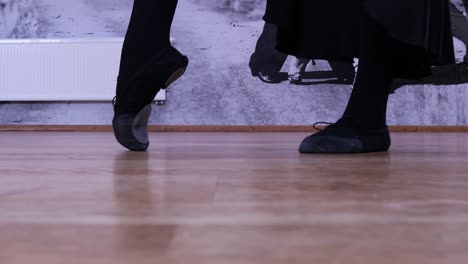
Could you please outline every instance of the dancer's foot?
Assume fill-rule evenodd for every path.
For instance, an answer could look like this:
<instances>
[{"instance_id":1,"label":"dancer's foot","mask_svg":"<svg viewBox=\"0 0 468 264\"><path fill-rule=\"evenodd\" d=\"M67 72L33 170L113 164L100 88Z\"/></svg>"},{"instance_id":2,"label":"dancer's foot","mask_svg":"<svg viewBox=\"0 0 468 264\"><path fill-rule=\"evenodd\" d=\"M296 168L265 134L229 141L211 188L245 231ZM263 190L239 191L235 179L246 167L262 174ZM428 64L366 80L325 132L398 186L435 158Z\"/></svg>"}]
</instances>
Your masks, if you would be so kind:
<instances>
[{"instance_id":1,"label":"dancer's foot","mask_svg":"<svg viewBox=\"0 0 468 264\"><path fill-rule=\"evenodd\" d=\"M160 56L149 63L146 68L137 73L137 77L130 81L128 85L119 83L118 92L114 102L114 109L113 128L116 139L123 146L132 151L146 151L149 145L148 134L148 123L151 112L151 104L157 94L161 88L166 88L183 75L188 65L188 58L180 53L173 47L162 52Z\"/></svg>"},{"instance_id":2,"label":"dancer's foot","mask_svg":"<svg viewBox=\"0 0 468 264\"><path fill-rule=\"evenodd\" d=\"M341 118L337 123L330 125L319 132L304 139L299 148L300 153L307 154L342 154L361 153L380 152L387 151L391 144L391 139L387 126L380 129L367 129L352 122Z\"/></svg>"},{"instance_id":3,"label":"dancer's foot","mask_svg":"<svg viewBox=\"0 0 468 264\"><path fill-rule=\"evenodd\" d=\"M123 146L132 151L145 151L149 148L148 129L148 124L149 118L151 114L152 109L151 105L147 105L139 112L135 114L131 113L123 114L115 116L113 120L113 130L116 138L119 143Z\"/></svg>"}]
</instances>

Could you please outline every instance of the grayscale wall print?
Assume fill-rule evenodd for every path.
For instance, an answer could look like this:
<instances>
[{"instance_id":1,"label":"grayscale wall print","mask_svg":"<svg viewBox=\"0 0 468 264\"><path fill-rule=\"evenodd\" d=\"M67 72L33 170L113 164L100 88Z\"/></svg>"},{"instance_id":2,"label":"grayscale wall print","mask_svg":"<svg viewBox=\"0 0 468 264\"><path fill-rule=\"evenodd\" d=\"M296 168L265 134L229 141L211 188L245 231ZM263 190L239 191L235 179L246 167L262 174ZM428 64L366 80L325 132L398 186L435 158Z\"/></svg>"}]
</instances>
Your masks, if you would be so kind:
<instances>
[{"instance_id":1,"label":"grayscale wall print","mask_svg":"<svg viewBox=\"0 0 468 264\"><path fill-rule=\"evenodd\" d=\"M310 125L318 121L335 121L343 112L351 92L358 60L346 62L332 62L321 60L312 60L285 55L275 50L277 27L262 20L266 4L266 0L179 0L171 35L174 46L190 58L190 64L185 75L172 86L154 109L151 119L151 124L168 125ZM128 25L133 1L129 0L0 0L0 41L36 39L50 40L59 39L74 39L82 41L124 37ZM434 75L418 81L397 81L394 85L395 92L390 98L389 125L468 125L468 57L465 52L468 41L468 20L466 16L465 3L461 0L452 0L450 8L457 64L433 68ZM91 101L74 100L60 101L49 100L33 101L0 101L0 124L71 125L108 125L112 122L113 111L111 102L112 96L105 100ZM14 74L26 79L31 72L19 69ZM101 70L103 75L118 66L116 62ZM82 90L116 89L113 87L91 86ZM9 74L7 63L3 63L0 74ZM0 87L0 93L5 93L10 87ZM64 63L74 64L78 61L69 61ZM43 65L47 65L48 60L44 58Z\"/></svg>"}]
</instances>

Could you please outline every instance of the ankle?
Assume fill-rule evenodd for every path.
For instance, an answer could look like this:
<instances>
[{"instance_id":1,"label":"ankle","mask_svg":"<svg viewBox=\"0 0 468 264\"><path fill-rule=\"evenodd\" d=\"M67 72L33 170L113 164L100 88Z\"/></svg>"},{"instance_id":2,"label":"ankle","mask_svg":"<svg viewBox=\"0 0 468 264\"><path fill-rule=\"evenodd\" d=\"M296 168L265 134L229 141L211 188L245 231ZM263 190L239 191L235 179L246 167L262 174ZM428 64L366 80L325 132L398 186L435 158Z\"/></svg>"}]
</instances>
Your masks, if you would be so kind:
<instances>
[{"instance_id":1,"label":"ankle","mask_svg":"<svg viewBox=\"0 0 468 264\"><path fill-rule=\"evenodd\" d=\"M387 128L386 119L378 118L367 118L363 116L344 115L337 123L340 123L341 126L355 128L362 130L375 130Z\"/></svg>"}]
</instances>

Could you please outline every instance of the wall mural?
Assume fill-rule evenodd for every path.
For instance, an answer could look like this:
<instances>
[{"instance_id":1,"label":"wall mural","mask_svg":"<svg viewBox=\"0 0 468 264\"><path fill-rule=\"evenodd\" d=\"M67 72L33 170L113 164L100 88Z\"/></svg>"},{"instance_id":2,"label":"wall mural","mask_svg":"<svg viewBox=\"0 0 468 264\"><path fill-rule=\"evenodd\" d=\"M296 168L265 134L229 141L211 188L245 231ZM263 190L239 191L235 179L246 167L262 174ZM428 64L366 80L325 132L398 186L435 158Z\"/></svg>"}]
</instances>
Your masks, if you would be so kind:
<instances>
[{"instance_id":1,"label":"wall mural","mask_svg":"<svg viewBox=\"0 0 468 264\"><path fill-rule=\"evenodd\" d=\"M165 125L309 125L317 121L335 121L344 110L351 88L348 74L343 76L336 73L349 73L349 65L335 65L325 61L311 61L285 57L281 63L272 63L281 73L254 77L247 65L264 26L262 19L266 0L180 0L172 33L177 47L191 58L192 63L187 73L170 91L166 105L156 106L150 123ZM132 0L0 0L0 39L25 38L73 38L124 37L132 4ZM398 82L395 87L401 87L391 98L388 123L402 125L468 125L467 89L468 71L462 62L467 51L464 43L468 43L468 20L463 14L464 8L462 0L453 0L452 9L458 65L434 70L445 76L413 82ZM0 102L0 124L86 124L91 125L110 124L113 113L110 102L97 103L85 102ZM258 79L277 79L278 84L266 84Z\"/></svg>"}]
</instances>

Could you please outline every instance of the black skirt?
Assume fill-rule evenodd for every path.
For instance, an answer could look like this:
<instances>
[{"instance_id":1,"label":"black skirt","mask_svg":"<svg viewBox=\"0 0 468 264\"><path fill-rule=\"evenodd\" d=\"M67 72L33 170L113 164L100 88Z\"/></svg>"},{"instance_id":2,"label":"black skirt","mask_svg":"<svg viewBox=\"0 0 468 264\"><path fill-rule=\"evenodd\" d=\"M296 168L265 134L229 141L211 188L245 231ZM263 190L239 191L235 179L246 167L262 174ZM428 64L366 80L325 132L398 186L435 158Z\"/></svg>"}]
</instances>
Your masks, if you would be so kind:
<instances>
[{"instance_id":1,"label":"black skirt","mask_svg":"<svg viewBox=\"0 0 468 264\"><path fill-rule=\"evenodd\" d=\"M418 78L429 73L420 68L428 68L432 65L440 65L454 63L454 52L448 4L448 0L337 0L333 1L319 0L268 0L266 13L264 19L269 22L278 25L279 30L278 39L278 50L299 57L330 60L348 60L359 56L361 18L366 15L381 26L391 40L400 43L408 47L406 54L400 56L402 68L394 70L398 77ZM402 45L398 45L400 52ZM412 69L419 69L412 73Z\"/></svg>"}]
</instances>

